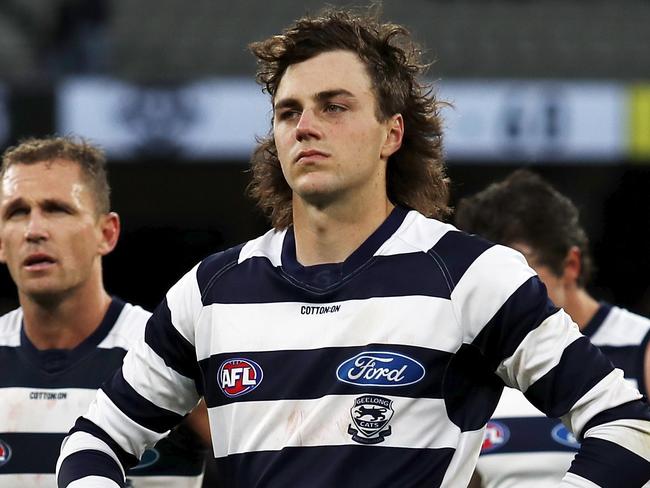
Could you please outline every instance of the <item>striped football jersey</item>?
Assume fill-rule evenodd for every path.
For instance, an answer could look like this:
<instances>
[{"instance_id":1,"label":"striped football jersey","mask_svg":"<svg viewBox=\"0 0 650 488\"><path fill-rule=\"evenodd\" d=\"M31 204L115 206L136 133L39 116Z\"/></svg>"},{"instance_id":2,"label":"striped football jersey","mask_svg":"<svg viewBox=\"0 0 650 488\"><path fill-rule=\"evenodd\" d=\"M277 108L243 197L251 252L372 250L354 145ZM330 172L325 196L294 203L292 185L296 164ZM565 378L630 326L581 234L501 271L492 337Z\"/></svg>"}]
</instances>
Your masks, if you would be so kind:
<instances>
[{"instance_id":1,"label":"striped football jersey","mask_svg":"<svg viewBox=\"0 0 650 488\"><path fill-rule=\"evenodd\" d=\"M549 302L543 285L518 252L463 233L451 226L398 207L368 239L342 263L302 266L297 260L293 228L273 232L203 260L170 290L148 324L143 341L129 351L122 368L107 384L64 442L58 468L60 487L119 486L125 469L181 419L202 395L207 400L214 454L224 487L432 487L456 488L467 486L482 444L484 428L493 413L504 385L525 391L528 399L550 416L562 415L571 430L585 436L582 456L565 479L575 487L591 487L604 477L601 458L626 464L625 478L629 487L650 472L650 410L639 394L561 311Z\"/></svg>"},{"instance_id":2,"label":"striped football jersey","mask_svg":"<svg viewBox=\"0 0 650 488\"><path fill-rule=\"evenodd\" d=\"M93 334L72 350L37 350L25 334L22 324L24 312L19 308L0 317L0 487L15 488L56 487L55 468L62 441L79 416L86 412L101 384L119 368L128 349L143 335L145 325L151 314L141 308L113 299L102 322ZM145 452L140 463L128 472L129 485L136 488L173 487L197 488L201 485L203 465L203 451L194 436L182 431L176 432Z\"/></svg>"},{"instance_id":3,"label":"striped football jersey","mask_svg":"<svg viewBox=\"0 0 650 488\"><path fill-rule=\"evenodd\" d=\"M531 404L519 390L506 388L494 414L487 426L477 470L481 477L483 488L542 488L558 485L567 470L580 446L574 435L557 419L548 418ZM650 337L650 320L621 308L602 302L597 312L585 327L583 333L604 352L616 367L622 369L626 379L645 394L644 356ZM650 488L649 482L645 487Z\"/></svg>"}]
</instances>

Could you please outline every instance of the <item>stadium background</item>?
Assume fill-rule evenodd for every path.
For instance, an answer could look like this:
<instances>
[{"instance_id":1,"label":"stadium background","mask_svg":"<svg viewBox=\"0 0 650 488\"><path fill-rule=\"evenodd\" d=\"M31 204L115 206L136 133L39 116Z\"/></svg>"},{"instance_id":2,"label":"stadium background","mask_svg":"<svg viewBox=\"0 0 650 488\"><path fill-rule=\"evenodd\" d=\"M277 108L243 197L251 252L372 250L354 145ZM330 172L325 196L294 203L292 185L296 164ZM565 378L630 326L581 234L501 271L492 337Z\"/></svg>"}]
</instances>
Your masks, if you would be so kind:
<instances>
[{"instance_id":1,"label":"stadium background","mask_svg":"<svg viewBox=\"0 0 650 488\"><path fill-rule=\"evenodd\" d=\"M166 289L203 256L260 234L268 225L245 195L247 158L255 138L268 130L268 106L252 83L255 64L245 45L275 33L299 15L320 10L321 1L228 2L217 0L1 0L0 5L0 147L5 148L24 137L58 133L79 133L102 145L109 154L114 209L122 216L123 234L117 250L104 261L109 291L151 309L162 297ZM592 287L596 297L610 300L645 314L650 313L649 260L650 235L650 3L646 0L536 0L384 0L384 18L408 25L425 50L425 59L436 60L428 75L438 84L441 97L454 103L455 109L444 109L448 127L448 171L452 181L452 203L523 165L537 170L576 202L591 240L597 271ZM0 295L4 310L16 304L15 289L3 267L0 273ZM334 0L335 5L359 4Z\"/></svg>"}]
</instances>

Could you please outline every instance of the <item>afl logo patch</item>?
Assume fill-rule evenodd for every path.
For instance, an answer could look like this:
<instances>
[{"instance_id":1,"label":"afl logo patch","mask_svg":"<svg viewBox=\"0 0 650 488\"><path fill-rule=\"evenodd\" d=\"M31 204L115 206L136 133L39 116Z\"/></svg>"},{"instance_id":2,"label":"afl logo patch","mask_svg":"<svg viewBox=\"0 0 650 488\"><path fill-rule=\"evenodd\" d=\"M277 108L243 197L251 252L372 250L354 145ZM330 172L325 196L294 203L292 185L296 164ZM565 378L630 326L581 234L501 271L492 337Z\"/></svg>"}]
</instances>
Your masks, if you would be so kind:
<instances>
[{"instance_id":1,"label":"afl logo patch","mask_svg":"<svg viewBox=\"0 0 650 488\"><path fill-rule=\"evenodd\" d=\"M481 454L487 453L498 449L504 446L508 441L510 437L510 432L508 428L505 424L491 420L487 423L484 435L484 437L481 449Z\"/></svg>"},{"instance_id":2,"label":"afl logo patch","mask_svg":"<svg viewBox=\"0 0 650 488\"><path fill-rule=\"evenodd\" d=\"M336 375L340 381L358 386L393 387L410 385L419 382L425 375L425 369L420 363L409 357L401 354L384 351L367 351L358 354L340 364L337 369Z\"/></svg>"},{"instance_id":3,"label":"afl logo patch","mask_svg":"<svg viewBox=\"0 0 650 488\"><path fill-rule=\"evenodd\" d=\"M555 442L568 447L573 448L577 450L580 446L580 444L572 433L561 423L559 423L553 428L551 432L551 436Z\"/></svg>"},{"instance_id":4,"label":"afl logo patch","mask_svg":"<svg viewBox=\"0 0 650 488\"><path fill-rule=\"evenodd\" d=\"M8 444L7 444L3 441L0 438L0 466L1 466L7 463L11 457L11 450Z\"/></svg>"},{"instance_id":5,"label":"afl logo patch","mask_svg":"<svg viewBox=\"0 0 650 488\"><path fill-rule=\"evenodd\" d=\"M261 384L263 377L263 372L261 367L255 362L251 360L243 358L230 359L221 364L217 374L217 380L220 388L226 396L231 398L240 396L249 393Z\"/></svg>"}]
</instances>

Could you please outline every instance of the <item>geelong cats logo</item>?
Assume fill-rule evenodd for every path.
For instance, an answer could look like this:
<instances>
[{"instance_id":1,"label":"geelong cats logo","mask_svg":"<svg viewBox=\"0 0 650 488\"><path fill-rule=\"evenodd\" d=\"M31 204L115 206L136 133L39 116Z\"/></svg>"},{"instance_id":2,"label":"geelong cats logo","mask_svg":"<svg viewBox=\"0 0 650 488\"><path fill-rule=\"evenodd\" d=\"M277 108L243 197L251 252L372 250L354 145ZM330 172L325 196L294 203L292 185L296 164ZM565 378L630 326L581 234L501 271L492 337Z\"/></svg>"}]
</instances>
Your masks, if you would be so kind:
<instances>
[{"instance_id":1,"label":"geelong cats logo","mask_svg":"<svg viewBox=\"0 0 650 488\"><path fill-rule=\"evenodd\" d=\"M348 433L352 435L352 440L362 444L376 444L384 441L387 436L391 435L391 427L388 425L394 413L392 406L392 400L380 396L372 395L366 395L355 399L353 407L350 410L352 421L348 428Z\"/></svg>"},{"instance_id":2,"label":"geelong cats logo","mask_svg":"<svg viewBox=\"0 0 650 488\"><path fill-rule=\"evenodd\" d=\"M353 385L364 386L389 387L410 385L419 381L425 376L425 368L418 362L407 356L391 352L368 351L357 354L339 365L336 373L339 380Z\"/></svg>"},{"instance_id":3,"label":"geelong cats logo","mask_svg":"<svg viewBox=\"0 0 650 488\"><path fill-rule=\"evenodd\" d=\"M231 398L246 394L257 388L262 381L263 377L263 372L261 367L255 362L251 360L242 358L230 359L221 364L217 374L217 380L220 388L226 396Z\"/></svg>"}]
</instances>

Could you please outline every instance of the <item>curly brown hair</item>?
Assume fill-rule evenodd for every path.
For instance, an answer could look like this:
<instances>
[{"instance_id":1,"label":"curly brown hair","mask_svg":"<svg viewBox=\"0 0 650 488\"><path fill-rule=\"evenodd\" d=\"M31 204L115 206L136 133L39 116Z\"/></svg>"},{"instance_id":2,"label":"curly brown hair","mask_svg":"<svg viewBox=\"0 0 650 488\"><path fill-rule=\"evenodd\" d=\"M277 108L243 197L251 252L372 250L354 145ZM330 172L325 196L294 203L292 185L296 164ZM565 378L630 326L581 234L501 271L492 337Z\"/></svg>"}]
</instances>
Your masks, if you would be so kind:
<instances>
[{"instance_id":1,"label":"curly brown hair","mask_svg":"<svg viewBox=\"0 0 650 488\"><path fill-rule=\"evenodd\" d=\"M579 247L581 255L581 266L578 284L583 287L589 283L593 268L588 237L579 220L579 211L570 199L562 194L537 174L525 169L521 169L514 172L502 181L493 183L480 192L460 200L457 206L455 217L455 224L464 231L479 234L493 242L510 246L519 243L530 246L539 263L549 267L556 276L562 276L567 254L573 246Z\"/></svg>"},{"instance_id":2,"label":"curly brown hair","mask_svg":"<svg viewBox=\"0 0 650 488\"><path fill-rule=\"evenodd\" d=\"M307 16L298 20L281 34L250 45L250 49L258 58L257 80L273 98L287 68L325 52L344 50L356 53L364 64L371 79L377 102L377 119L382 122L397 114L402 114L405 130L401 148L389 158L387 169L387 194L392 203L415 209L427 216L441 218L449 213L449 192L442 151L442 132L439 111L442 102L437 101L431 89L416 79L428 67L420 62L421 54L405 27L391 23L381 23L376 12L368 10L357 12L329 7L316 17ZM272 132L259 142L251 159L252 180L247 190L277 230L285 228L292 224L292 191L283 175Z\"/></svg>"},{"instance_id":3,"label":"curly brown hair","mask_svg":"<svg viewBox=\"0 0 650 488\"><path fill-rule=\"evenodd\" d=\"M8 168L16 164L34 164L42 162L51 162L55 160L65 160L78 164L85 181L90 187L98 215L108 213L110 209L110 187L107 179L106 164L106 159L102 150L83 139L67 136L49 136L41 138L29 138L21 141L17 146L9 147L2 156L2 164L0 168L0 180L2 180Z\"/></svg>"}]
</instances>

